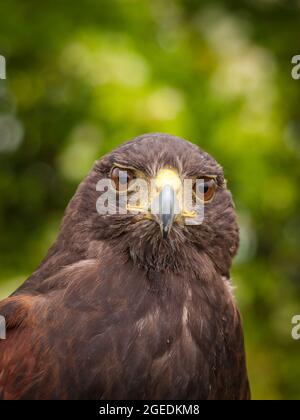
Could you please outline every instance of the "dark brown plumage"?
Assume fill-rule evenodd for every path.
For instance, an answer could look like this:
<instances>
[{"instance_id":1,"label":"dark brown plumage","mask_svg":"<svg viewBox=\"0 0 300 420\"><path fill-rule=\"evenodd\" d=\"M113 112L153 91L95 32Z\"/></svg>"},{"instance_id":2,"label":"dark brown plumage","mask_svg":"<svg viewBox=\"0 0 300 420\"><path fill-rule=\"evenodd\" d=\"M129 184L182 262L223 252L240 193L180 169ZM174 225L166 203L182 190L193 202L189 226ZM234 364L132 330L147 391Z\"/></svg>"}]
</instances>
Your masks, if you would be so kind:
<instances>
[{"instance_id":1,"label":"dark brown plumage","mask_svg":"<svg viewBox=\"0 0 300 420\"><path fill-rule=\"evenodd\" d=\"M86 180L82 183L67 209L58 238L39 268L14 294L0 304L0 314L5 316L8 328L6 340L0 342L0 398L5 399L249 399L250 395L246 369L242 327L239 314L232 292L229 275L232 259L238 249L239 235L231 194L226 187L222 169L214 159L194 145L181 139L161 134L150 134L135 139L123 145L97 162ZM100 178L109 177L114 163L142 172L145 177L154 177L161 168L172 167L183 177L215 175L217 189L214 199L205 206L205 219L201 226L188 226L175 222L167 238L163 238L158 222L137 214L99 216L95 204L99 195L95 187Z\"/></svg>"}]
</instances>

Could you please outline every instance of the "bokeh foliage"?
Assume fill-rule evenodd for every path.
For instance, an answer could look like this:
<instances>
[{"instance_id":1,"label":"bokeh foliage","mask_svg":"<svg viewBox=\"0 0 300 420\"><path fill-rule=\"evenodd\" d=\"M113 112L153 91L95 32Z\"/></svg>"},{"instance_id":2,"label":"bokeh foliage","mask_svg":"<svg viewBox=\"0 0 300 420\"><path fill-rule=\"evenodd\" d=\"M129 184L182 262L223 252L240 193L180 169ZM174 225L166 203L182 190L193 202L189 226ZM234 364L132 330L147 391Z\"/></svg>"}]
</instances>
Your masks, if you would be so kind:
<instances>
[{"instance_id":1,"label":"bokeh foliage","mask_svg":"<svg viewBox=\"0 0 300 420\"><path fill-rule=\"evenodd\" d=\"M291 340L291 317L300 312L300 214L300 82L291 79L291 57L300 53L300 2L284 0L241 0L237 1L195 0L99 0L71 1L1 0L0 31L0 53L7 58L7 81L0 81L0 296L5 297L34 270L55 238L64 209L80 181L88 172L94 160L123 141L144 132L164 131L190 139L211 153L223 164L230 187L233 191L240 219L242 243L233 271L237 297L244 317L249 369L254 398L300 398L300 343Z\"/></svg>"}]
</instances>

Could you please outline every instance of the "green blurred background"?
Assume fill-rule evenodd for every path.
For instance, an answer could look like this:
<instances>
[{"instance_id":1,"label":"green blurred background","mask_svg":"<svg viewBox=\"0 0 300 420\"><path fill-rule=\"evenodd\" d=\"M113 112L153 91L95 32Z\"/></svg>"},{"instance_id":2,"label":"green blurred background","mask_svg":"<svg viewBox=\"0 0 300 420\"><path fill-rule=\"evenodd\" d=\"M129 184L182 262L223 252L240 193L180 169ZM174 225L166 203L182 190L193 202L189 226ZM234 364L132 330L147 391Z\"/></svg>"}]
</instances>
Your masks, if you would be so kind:
<instances>
[{"instance_id":1,"label":"green blurred background","mask_svg":"<svg viewBox=\"0 0 300 420\"><path fill-rule=\"evenodd\" d=\"M7 81L0 80L0 298L5 297L29 276L39 263L56 237L64 209L82 178L86 175L96 159L125 140L144 132L163 131L190 139L214 155L223 165L237 204L242 236L241 248L232 270L238 300L244 318L249 370L254 399L300 399L300 343L291 339L291 317L300 313L300 214L300 81L293 80L291 58L300 52L300 2L283 0L216 1L180 0L167 1L99 0L71 1L1 0L0 31L0 53L7 58Z\"/></svg>"}]
</instances>

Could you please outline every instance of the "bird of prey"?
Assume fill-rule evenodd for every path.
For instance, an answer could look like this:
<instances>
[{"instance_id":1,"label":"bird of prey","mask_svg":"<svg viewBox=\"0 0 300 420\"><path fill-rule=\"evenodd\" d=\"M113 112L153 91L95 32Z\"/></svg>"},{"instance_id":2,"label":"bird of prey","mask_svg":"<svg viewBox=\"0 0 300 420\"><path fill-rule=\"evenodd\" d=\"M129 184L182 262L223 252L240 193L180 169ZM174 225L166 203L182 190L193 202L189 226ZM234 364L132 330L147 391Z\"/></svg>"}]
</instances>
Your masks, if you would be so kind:
<instances>
[{"instance_id":1,"label":"bird of prey","mask_svg":"<svg viewBox=\"0 0 300 420\"><path fill-rule=\"evenodd\" d=\"M170 135L156 133L141 136L123 144L99 160L79 187L64 216L58 238L39 267L20 288L0 304L0 314L7 320L7 340L0 340L0 399L75 399L107 400L122 399L241 400L250 398L241 319L232 291L230 268L239 244L239 233L232 196L226 185L221 166L209 155L190 142ZM146 183L159 178L156 191L157 213L143 204L143 211L134 211L100 214L95 204L101 195L97 186L100 180L109 179L116 193L117 203L124 191L129 191L130 182L141 177ZM181 206L179 213L174 211L178 190L184 179L202 179L202 199L205 217L200 224L192 223L197 211L188 212ZM161 206L168 203L169 211L161 211Z\"/></svg>"}]
</instances>

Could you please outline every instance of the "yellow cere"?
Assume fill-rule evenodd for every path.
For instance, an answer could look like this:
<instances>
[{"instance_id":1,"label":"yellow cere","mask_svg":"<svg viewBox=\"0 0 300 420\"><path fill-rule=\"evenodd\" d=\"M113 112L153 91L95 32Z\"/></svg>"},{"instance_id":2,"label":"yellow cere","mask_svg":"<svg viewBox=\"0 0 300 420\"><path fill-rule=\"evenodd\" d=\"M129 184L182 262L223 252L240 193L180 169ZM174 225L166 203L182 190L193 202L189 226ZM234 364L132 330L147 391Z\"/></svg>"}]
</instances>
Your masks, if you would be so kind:
<instances>
[{"instance_id":1,"label":"yellow cere","mask_svg":"<svg viewBox=\"0 0 300 420\"><path fill-rule=\"evenodd\" d=\"M165 168L158 171L155 181L156 186L158 190L161 190L164 186L169 185L173 188L175 192L177 192L181 189L182 185L182 184L181 180L178 174L175 170Z\"/></svg>"}]
</instances>

